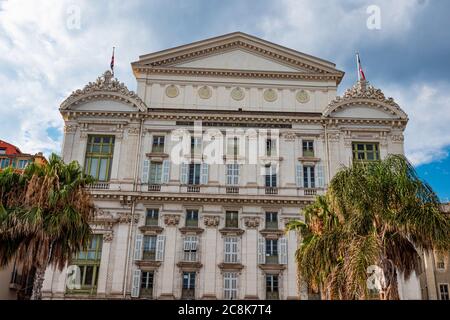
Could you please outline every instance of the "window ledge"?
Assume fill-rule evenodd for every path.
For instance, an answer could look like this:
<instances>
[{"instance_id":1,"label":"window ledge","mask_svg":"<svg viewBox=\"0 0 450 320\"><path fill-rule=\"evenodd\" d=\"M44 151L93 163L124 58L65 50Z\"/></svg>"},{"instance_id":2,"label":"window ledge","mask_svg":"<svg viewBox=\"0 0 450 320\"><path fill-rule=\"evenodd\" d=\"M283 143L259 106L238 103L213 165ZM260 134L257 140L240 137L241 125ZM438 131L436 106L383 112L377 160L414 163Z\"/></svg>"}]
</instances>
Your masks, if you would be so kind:
<instances>
[{"instance_id":1,"label":"window ledge","mask_svg":"<svg viewBox=\"0 0 450 320\"><path fill-rule=\"evenodd\" d=\"M240 271L245 267L240 263L221 263L217 266L224 271Z\"/></svg>"},{"instance_id":2,"label":"window ledge","mask_svg":"<svg viewBox=\"0 0 450 320\"><path fill-rule=\"evenodd\" d=\"M316 157L298 157L298 160L302 162L320 162L321 159Z\"/></svg>"},{"instance_id":3,"label":"window ledge","mask_svg":"<svg viewBox=\"0 0 450 320\"><path fill-rule=\"evenodd\" d=\"M203 265L199 262L189 262L181 261L177 263L177 265L181 270L186 271L197 271L202 268Z\"/></svg>"},{"instance_id":4,"label":"window ledge","mask_svg":"<svg viewBox=\"0 0 450 320\"><path fill-rule=\"evenodd\" d=\"M149 152L151 153L146 153L146 156L149 158L159 158L163 159L164 158L168 158L169 156L169 154L162 152ZM154 159L152 160L157 160L155 159Z\"/></svg>"},{"instance_id":5,"label":"window ledge","mask_svg":"<svg viewBox=\"0 0 450 320\"><path fill-rule=\"evenodd\" d=\"M280 272L286 269L286 265L280 264L259 264L259 268L264 271L276 271Z\"/></svg>"},{"instance_id":6,"label":"window ledge","mask_svg":"<svg viewBox=\"0 0 450 320\"><path fill-rule=\"evenodd\" d=\"M160 261L141 260L137 260L136 263L137 266L146 268L149 270L153 270L159 268L162 262Z\"/></svg>"},{"instance_id":7,"label":"window ledge","mask_svg":"<svg viewBox=\"0 0 450 320\"><path fill-rule=\"evenodd\" d=\"M285 232L284 230L276 229L264 229L259 232L266 238L269 239L277 239L285 234Z\"/></svg>"},{"instance_id":8,"label":"window ledge","mask_svg":"<svg viewBox=\"0 0 450 320\"><path fill-rule=\"evenodd\" d=\"M237 228L227 228L227 227L219 230L220 233L224 235L242 235L245 231L243 229Z\"/></svg>"},{"instance_id":9,"label":"window ledge","mask_svg":"<svg viewBox=\"0 0 450 320\"><path fill-rule=\"evenodd\" d=\"M204 232L204 229L197 227L183 227L178 230L183 234L191 233L194 234L200 234Z\"/></svg>"},{"instance_id":10,"label":"window ledge","mask_svg":"<svg viewBox=\"0 0 450 320\"><path fill-rule=\"evenodd\" d=\"M163 230L163 228L159 226L149 226L143 225L145 226L140 226L139 229L141 231L146 235L150 235L157 234L161 233Z\"/></svg>"}]
</instances>

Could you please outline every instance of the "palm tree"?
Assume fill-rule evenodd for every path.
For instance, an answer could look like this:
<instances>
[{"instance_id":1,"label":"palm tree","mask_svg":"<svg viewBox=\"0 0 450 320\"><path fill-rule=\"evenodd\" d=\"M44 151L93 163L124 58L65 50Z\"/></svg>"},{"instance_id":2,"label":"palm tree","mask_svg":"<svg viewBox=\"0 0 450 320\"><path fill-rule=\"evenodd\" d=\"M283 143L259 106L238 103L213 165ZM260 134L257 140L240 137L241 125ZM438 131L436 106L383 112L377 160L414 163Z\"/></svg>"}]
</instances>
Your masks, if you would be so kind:
<instances>
[{"instance_id":1,"label":"palm tree","mask_svg":"<svg viewBox=\"0 0 450 320\"><path fill-rule=\"evenodd\" d=\"M48 266L53 266L62 270L71 257L86 246L92 233L88 222L92 216L94 208L91 198L85 187L93 179L84 176L81 168L76 161L65 164L59 156L52 154L47 165L29 164L22 175L9 170L0 172L0 267L5 266L14 260L23 266L24 271L36 270L33 288L32 299L41 299L41 290L45 271Z\"/></svg>"},{"instance_id":2,"label":"palm tree","mask_svg":"<svg viewBox=\"0 0 450 320\"><path fill-rule=\"evenodd\" d=\"M289 224L287 230L298 230L302 236L302 241L296 253L299 275L310 287L319 289L325 299L368 299L371 293L368 287L368 268L376 265L382 276L380 298L391 300L399 299L397 275L409 278L413 271L418 272L420 255L422 251L439 250L448 250L450 246L450 219L440 211L439 200L429 185L419 179L414 169L404 156L392 155L382 161L370 162L355 162L351 168L344 168L335 175L330 184L325 196L318 197L314 203L305 209L305 222L295 221Z\"/></svg>"}]
</instances>

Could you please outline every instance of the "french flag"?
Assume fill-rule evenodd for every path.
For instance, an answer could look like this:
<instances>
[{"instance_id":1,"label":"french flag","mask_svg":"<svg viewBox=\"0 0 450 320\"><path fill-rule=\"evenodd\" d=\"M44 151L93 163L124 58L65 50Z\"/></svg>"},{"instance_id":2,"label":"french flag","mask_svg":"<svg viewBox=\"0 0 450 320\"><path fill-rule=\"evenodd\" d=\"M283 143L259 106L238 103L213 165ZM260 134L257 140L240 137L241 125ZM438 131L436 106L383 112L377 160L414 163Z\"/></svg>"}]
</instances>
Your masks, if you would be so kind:
<instances>
[{"instance_id":1,"label":"french flag","mask_svg":"<svg viewBox=\"0 0 450 320\"><path fill-rule=\"evenodd\" d=\"M363 70L361 64L359 53L355 54L357 55L357 59L358 73L358 80L366 80L366 78Z\"/></svg>"},{"instance_id":2,"label":"french flag","mask_svg":"<svg viewBox=\"0 0 450 320\"><path fill-rule=\"evenodd\" d=\"M110 66L113 76L114 74L114 55L115 47L113 47L112 57L111 60Z\"/></svg>"}]
</instances>

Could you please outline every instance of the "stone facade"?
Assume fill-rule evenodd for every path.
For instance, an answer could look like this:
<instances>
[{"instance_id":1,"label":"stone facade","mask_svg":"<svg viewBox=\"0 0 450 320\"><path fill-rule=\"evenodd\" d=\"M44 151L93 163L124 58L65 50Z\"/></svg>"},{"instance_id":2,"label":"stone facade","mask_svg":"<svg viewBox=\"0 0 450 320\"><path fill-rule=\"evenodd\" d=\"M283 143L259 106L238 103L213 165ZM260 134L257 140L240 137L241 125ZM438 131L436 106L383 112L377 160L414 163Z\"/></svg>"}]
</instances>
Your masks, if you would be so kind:
<instances>
[{"instance_id":1,"label":"stone facade","mask_svg":"<svg viewBox=\"0 0 450 320\"><path fill-rule=\"evenodd\" d=\"M137 93L130 91L107 72L96 81L73 93L60 105L65 124L65 130L62 154L65 161L77 160L103 179L90 187L99 211L92 224L94 233L102 236L99 264L95 270L96 285L88 291L67 291L67 271L47 270L43 290L44 298L141 298L172 299L188 298L203 299L308 299L308 291L303 285L298 290L295 254L299 239L294 232L284 233L285 223L293 219L302 219L302 208L313 201L315 196L324 193L328 182L341 166L351 164L360 143L362 157L381 157L403 153L403 132L408 120L406 115L394 101L364 81L356 84L341 97L336 98L337 88L344 74L332 63L241 33L234 33L142 56L131 65L137 81ZM228 139L217 162L208 161L215 156L207 154L208 145L218 141L205 136L206 130L225 135L231 130L240 137L236 155L227 151ZM114 139L98 140L112 148L104 160L107 165L105 173L94 152L95 138L107 136ZM203 154L188 154L189 164L176 162L192 146L204 150ZM187 141L187 148L181 148L185 140L176 140L181 129L200 139ZM92 274L81 271L82 282Z\"/></svg>"}]
</instances>

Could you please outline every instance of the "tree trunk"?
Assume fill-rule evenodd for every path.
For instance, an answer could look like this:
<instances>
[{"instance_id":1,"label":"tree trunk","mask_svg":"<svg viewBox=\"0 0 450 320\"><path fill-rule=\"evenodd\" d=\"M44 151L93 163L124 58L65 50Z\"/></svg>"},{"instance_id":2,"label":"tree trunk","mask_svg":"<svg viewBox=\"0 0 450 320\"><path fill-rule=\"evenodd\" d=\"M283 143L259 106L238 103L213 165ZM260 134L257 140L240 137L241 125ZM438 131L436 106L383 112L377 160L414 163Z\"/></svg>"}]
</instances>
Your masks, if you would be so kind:
<instances>
[{"instance_id":1,"label":"tree trunk","mask_svg":"<svg viewBox=\"0 0 450 320\"><path fill-rule=\"evenodd\" d=\"M34 279L31 300L41 300L42 298L42 289L44 278L46 268L45 267L41 267L36 269L35 277Z\"/></svg>"},{"instance_id":2,"label":"tree trunk","mask_svg":"<svg viewBox=\"0 0 450 320\"><path fill-rule=\"evenodd\" d=\"M382 260L381 264L383 271L385 284L380 295L384 300L400 300L398 289L397 273L396 268L392 261L392 260L386 258Z\"/></svg>"}]
</instances>

